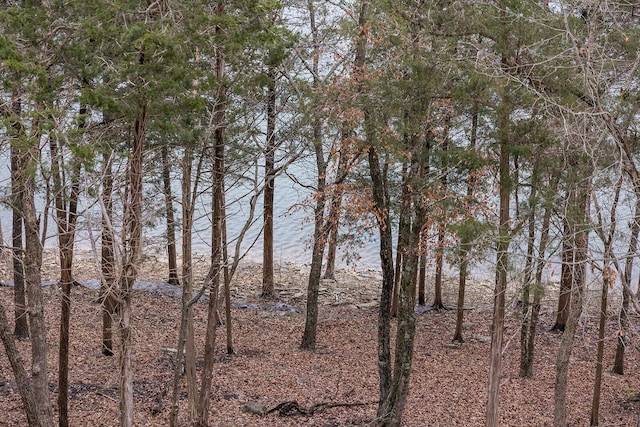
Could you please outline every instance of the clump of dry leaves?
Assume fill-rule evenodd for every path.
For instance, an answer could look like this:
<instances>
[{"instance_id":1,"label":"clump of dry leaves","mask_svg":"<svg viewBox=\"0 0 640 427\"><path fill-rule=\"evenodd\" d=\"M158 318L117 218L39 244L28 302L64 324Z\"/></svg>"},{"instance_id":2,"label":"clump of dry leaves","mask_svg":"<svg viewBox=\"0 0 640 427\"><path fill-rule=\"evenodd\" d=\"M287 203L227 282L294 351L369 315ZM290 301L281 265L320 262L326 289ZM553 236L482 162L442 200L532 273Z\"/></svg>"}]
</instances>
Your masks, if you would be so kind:
<instances>
[{"instance_id":1,"label":"clump of dry leaves","mask_svg":"<svg viewBox=\"0 0 640 427\"><path fill-rule=\"evenodd\" d=\"M332 426L371 425L375 419L378 388L376 345L377 323L376 303L381 279L377 272L340 272L336 282L323 281L317 351L310 352L297 349L304 327L304 307L308 269L304 266L282 265L275 271L280 300L266 304L259 300L261 266L247 263L241 267L232 284L234 345L235 354L227 355L220 335L212 392L210 424L214 426ZM455 311L430 311L419 315L410 393L404 417L404 426L475 426L484 424L491 312L485 284L472 284L465 325L465 344L455 346L451 341L455 324ZM136 426L167 426L180 305L180 299L160 290L139 290L134 294ZM97 290L80 286L73 289L70 367L70 421L73 426L116 426L118 418L118 358L101 355L100 307L97 303ZM536 344L535 376L531 379L518 379L519 333L517 311L511 312L507 320L500 408L501 425L514 426L552 426L555 361L560 335L548 331L554 321L552 307L545 307L541 316ZM627 350L626 376L609 374L615 349L616 319L612 316L607 333L601 411L601 425L636 426L640 385L640 360L635 342ZM571 361L568 400L571 426L588 425L593 383L597 338L597 316L585 316L580 326ZM0 350L0 426L27 425L4 350ZM52 401L56 394L60 292L54 284L45 288ZM140 273L141 280L162 281L167 267L161 260L147 259ZM95 279L95 265L89 256L76 259L78 281ZM195 310L199 346L202 350L207 305L199 303ZM55 256L48 253L43 267L45 279L57 279ZM0 287L0 300L7 306L12 306L12 287ZM445 290L445 301L454 304L455 287L452 282ZM26 361L29 357L28 342L19 343ZM186 411L186 393L181 394L181 415ZM203 260L199 275L207 270ZM256 413L277 409L264 416ZM9 280L5 272L0 281Z\"/></svg>"}]
</instances>

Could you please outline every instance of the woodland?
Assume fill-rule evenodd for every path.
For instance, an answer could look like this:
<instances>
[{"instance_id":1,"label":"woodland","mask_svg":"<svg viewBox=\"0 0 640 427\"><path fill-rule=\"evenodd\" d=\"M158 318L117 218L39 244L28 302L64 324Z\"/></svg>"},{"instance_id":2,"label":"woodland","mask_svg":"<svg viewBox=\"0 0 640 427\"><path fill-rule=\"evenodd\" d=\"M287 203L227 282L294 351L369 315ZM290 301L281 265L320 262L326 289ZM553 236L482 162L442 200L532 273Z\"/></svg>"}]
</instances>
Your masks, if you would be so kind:
<instances>
[{"instance_id":1,"label":"woodland","mask_svg":"<svg viewBox=\"0 0 640 427\"><path fill-rule=\"evenodd\" d=\"M34 426L107 425L131 426L322 425L418 426L425 425L640 425L638 358L640 187L639 155L640 5L631 0L529 1L244 0L124 1L4 0L0 2L0 154L3 158L0 203L12 226L0 234L2 272L0 294L0 390L1 424ZM284 266L274 258L274 243L286 234L273 225L279 178L285 176L309 197L290 209L304 209L311 225L308 264ZM339 253L352 263L373 239L380 262L371 272L338 269ZM249 264L245 255L260 239L262 262ZM295 174L300 167L313 177L309 183ZM195 250L206 235L206 254ZM229 227L242 211L242 226Z\"/></svg>"}]
</instances>

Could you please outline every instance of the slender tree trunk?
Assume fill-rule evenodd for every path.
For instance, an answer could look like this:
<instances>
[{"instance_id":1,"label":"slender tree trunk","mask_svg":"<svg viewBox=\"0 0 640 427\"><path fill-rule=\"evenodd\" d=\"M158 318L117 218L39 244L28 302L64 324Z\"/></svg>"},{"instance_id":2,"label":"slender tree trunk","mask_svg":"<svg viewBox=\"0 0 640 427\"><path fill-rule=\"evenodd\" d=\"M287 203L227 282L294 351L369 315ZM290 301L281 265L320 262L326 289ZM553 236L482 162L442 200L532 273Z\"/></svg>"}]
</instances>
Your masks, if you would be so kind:
<instances>
[{"instance_id":1,"label":"slender tree trunk","mask_svg":"<svg viewBox=\"0 0 640 427\"><path fill-rule=\"evenodd\" d=\"M533 367L535 348L535 339L538 319L541 306L541 299L543 294L542 275L546 262L545 256L549 240L550 222L552 207L546 205L544 213L541 232L538 249L538 253L533 290L533 301L531 306L527 324L528 332L527 330L526 352L521 354L520 373L520 377L533 377ZM551 194L553 194L553 190L557 187L557 180L554 179L553 184L549 187L552 189Z\"/></svg>"},{"instance_id":2,"label":"slender tree trunk","mask_svg":"<svg viewBox=\"0 0 640 427\"><path fill-rule=\"evenodd\" d=\"M381 292L380 305L378 316L378 350L379 394L378 418L382 415L384 401L390 390L392 377L391 364L390 339L391 305L394 279L393 248L389 212L389 198L386 178L380 166L379 154L373 146L368 149L369 166L372 183L372 192L378 224L380 239L380 254L383 277ZM368 140L372 139L368 135Z\"/></svg>"},{"instance_id":3,"label":"slender tree trunk","mask_svg":"<svg viewBox=\"0 0 640 427\"><path fill-rule=\"evenodd\" d=\"M464 307L466 287L466 280L468 273L469 256L471 248L471 239L466 229L460 239L460 253L458 297L456 308L456 326L452 342L464 343L462 332L464 319ZM476 102L473 107L471 133L469 149L472 153L476 151L477 138L479 109ZM467 199L471 202L476 184L473 171L470 169L467 178Z\"/></svg>"},{"instance_id":4,"label":"slender tree trunk","mask_svg":"<svg viewBox=\"0 0 640 427\"><path fill-rule=\"evenodd\" d=\"M451 340L454 342L463 343L464 341L462 333L464 317L464 305L466 286L466 281L468 270L468 260L469 252L468 248L469 244L464 238L460 243L460 251L459 278L458 294L456 310L456 326L453 339Z\"/></svg>"},{"instance_id":5,"label":"slender tree trunk","mask_svg":"<svg viewBox=\"0 0 640 427\"><path fill-rule=\"evenodd\" d=\"M535 247L536 227L537 191L540 184L539 179L539 162L536 160L533 168L529 198L529 211L528 218L527 257L526 257L524 273L524 282L522 294L522 304L520 334L520 366L519 375L521 378L533 376L532 365L532 361L528 360L529 351L528 346L530 341L528 336L532 306L530 299L532 288L533 274L533 270L535 262L534 253ZM539 254L542 258L545 255Z\"/></svg>"},{"instance_id":6,"label":"slender tree trunk","mask_svg":"<svg viewBox=\"0 0 640 427\"><path fill-rule=\"evenodd\" d=\"M308 280L307 299L307 310L304 333L300 347L302 349L310 350L315 349L316 342L318 311L318 296L322 265L326 236L326 230L324 226L324 214L326 199L326 165L322 146L321 123L319 119L315 119L318 120L314 126L314 145L316 154L317 176L317 189L316 206L314 210L314 239L310 271Z\"/></svg>"},{"instance_id":7,"label":"slender tree trunk","mask_svg":"<svg viewBox=\"0 0 640 427\"><path fill-rule=\"evenodd\" d=\"M415 321L414 306L411 293L415 269L417 268L417 233L411 231L411 226L416 223L416 209L413 191L413 182L418 175L418 165L413 164L408 168L403 185L403 194L401 219L401 227L404 238L402 244L404 248L402 270L402 276L399 297L398 326L396 337L395 355L393 377L387 394L381 404L379 411L379 419L376 424L381 427L399 427L407 398L412 361L415 332Z\"/></svg>"},{"instance_id":8,"label":"slender tree trunk","mask_svg":"<svg viewBox=\"0 0 640 427\"><path fill-rule=\"evenodd\" d=\"M222 201L221 205L222 225L221 229L222 245L223 276L224 280L225 315L226 337L226 350L228 355L234 354L233 344L232 329L231 302L231 296L230 285L231 277L229 269L228 243L227 236L226 209L226 204L224 180L222 180L221 183L222 189L221 193Z\"/></svg>"},{"instance_id":9,"label":"slender tree trunk","mask_svg":"<svg viewBox=\"0 0 640 427\"><path fill-rule=\"evenodd\" d=\"M315 154L317 172L316 191L316 205L314 209L314 238L310 270L307 291L307 308L304 331L300 347L302 349L310 350L315 349L316 343L318 311L318 296L324 250L327 232L324 222L324 213L326 201L326 173L327 167L324 154L322 135L322 120L319 116L313 118L313 142ZM313 73L313 89L318 91L320 87L319 74L319 39L315 17L315 7L312 0L308 0L308 8L314 53L312 65Z\"/></svg>"},{"instance_id":10,"label":"slender tree trunk","mask_svg":"<svg viewBox=\"0 0 640 427\"><path fill-rule=\"evenodd\" d=\"M573 257L573 244L565 241L564 239L571 234L571 228L565 221L563 237L562 261L560 283L556 321L554 325L551 329L553 331L564 331L570 311L571 299L573 293L571 287L574 283L572 276L571 262Z\"/></svg>"},{"instance_id":11,"label":"slender tree trunk","mask_svg":"<svg viewBox=\"0 0 640 427\"><path fill-rule=\"evenodd\" d=\"M619 316L619 323L617 345L613 368L613 372L620 375L624 375L624 359L626 346L628 345L627 331L628 325L628 314L630 299L631 280L633 271L633 266L638 246L638 237L640 233L640 195L636 195L636 204L633 219L631 226L631 235L625 261L624 273L622 278L623 282L623 300Z\"/></svg>"},{"instance_id":12,"label":"slender tree trunk","mask_svg":"<svg viewBox=\"0 0 640 427\"><path fill-rule=\"evenodd\" d=\"M112 154L107 149L103 154L102 199L103 210L102 215L101 256L101 265L102 277L100 293L100 297L102 309L102 353L106 356L113 356L113 316L115 315L116 307L115 289L116 287L116 268L114 252L114 232L112 227L113 207L112 195L113 189Z\"/></svg>"},{"instance_id":13,"label":"slender tree trunk","mask_svg":"<svg viewBox=\"0 0 640 427\"><path fill-rule=\"evenodd\" d=\"M168 147L164 144L161 148L162 170L163 187L165 199L165 213L167 225L167 248L169 272L168 283L175 286L179 286L177 258L176 237L176 227L173 203L173 197L172 193L170 172L171 166L168 159Z\"/></svg>"},{"instance_id":14,"label":"slender tree trunk","mask_svg":"<svg viewBox=\"0 0 640 427\"><path fill-rule=\"evenodd\" d=\"M62 289L61 308L58 383L58 399L59 427L65 427L69 426L68 415L68 388L70 317L71 305L71 286L75 283L72 273L72 266L75 236L75 226L77 215L77 204L79 193L79 178L81 165L78 160L73 167L70 195L65 195L65 185L61 162L62 154L54 135L49 140L51 156L51 173L53 180L53 185L58 233L61 276L60 283ZM80 107L80 118L86 113L86 108Z\"/></svg>"},{"instance_id":15,"label":"slender tree trunk","mask_svg":"<svg viewBox=\"0 0 640 427\"><path fill-rule=\"evenodd\" d=\"M328 245L325 270L323 278L330 280L335 280L335 267L339 230L339 226L341 213L343 192L341 185L336 185L331 198L328 216ZM349 149L349 144L351 144L351 131L343 130L341 138L340 149L336 174L337 179L341 179L346 173Z\"/></svg>"},{"instance_id":16,"label":"slender tree trunk","mask_svg":"<svg viewBox=\"0 0 640 427\"><path fill-rule=\"evenodd\" d=\"M42 249L39 233L40 229L35 206L35 178L36 162L39 157L39 147L35 145L22 154L22 163L24 167L22 193L22 210L24 217L26 247L24 263L29 322L31 335L32 362L31 369L31 381L34 399L42 426L53 426L53 417L48 384L48 371L47 358L48 350L46 336L47 330L44 315L42 283L41 279Z\"/></svg>"},{"instance_id":17,"label":"slender tree trunk","mask_svg":"<svg viewBox=\"0 0 640 427\"><path fill-rule=\"evenodd\" d=\"M511 106L504 88L502 104L498 112L498 140L500 148L499 161L499 216L498 239L496 247L497 254L493 317L491 332L491 338L488 389L488 398L486 410L486 427L494 427L498 425L499 390L501 371L505 308L505 296L507 285L508 259L508 252L510 237L510 228L509 224L510 218L510 195L512 186L510 172L509 150L510 138L510 122Z\"/></svg>"},{"instance_id":18,"label":"slender tree trunk","mask_svg":"<svg viewBox=\"0 0 640 427\"><path fill-rule=\"evenodd\" d=\"M131 155L128 162L127 177L127 199L124 209L124 222L125 232L122 273L120 281L120 312L119 327L121 336L120 371L120 427L133 427L134 421L133 376L133 340L132 329L133 313L131 300L133 287L136 278L141 256L142 224L142 189L144 145L147 121L147 106L144 102L138 106L138 114L134 127L134 135L131 145ZM144 58L141 53L140 63L144 63Z\"/></svg>"},{"instance_id":19,"label":"slender tree trunk","mask_svg":"<svg viewBox=\"0 0 640 427\"><path fill-rule=\"evenodd\" d=\"M571 191L569 195L567 216L564 240L567 245L565 260L568 266L568 272L567 276L571 278L571 292L569 313L561 340L556 363L556 376L554 388L554 427L566 427L566 398L569 361L575 336L575 332L583 306L588 242L588 234L586 221L588 216L587 212L589 204L590 179L582 177L579 187ZM572 166L579 167L576 163Z\"/></svg>"},{"instance_id":20,"label":"slender tree trunk","mask_svg":"<svg viewBox=\"0 0 640 427\"><path fill-rule=\"evenodd\" d=\"M19 150L13 143L10 148L11 152L11 176L12 198L12 248L14 291L15 318L14 335L19 340L29 338L29 332L28 317L26 307L26 302L24 272L23 215L22 214L22 169L20 159Z\"/></svg>"},{"instance_id":21,"label":"slender tree trunk","mask_svg":"<svg viewBox=\"0 0 640 427\"><path fill-rule=\"evenodd\" d=\"M445 308L442 297L443 260L445 229L444 222L441 219L437 224L438 233L437 238L436 255L435 280L434 284L435 292L434 301L432 305L432 309L440 310Z\"/></svg>"},{"instance_id":22,"label":"slender tree trunk","mask_svg":"<svg viewBox=\"0 0 640 427\"><path fill-rule=\"evenodd\" d=\"M599 426L599 415L602 380L604 345L608 306L608 293L609 287L614 285L615 280L615 274L611 266L611 262L614 257L612 251L613 241L616 230L617 219L616 214L618 207L623 180L622 174L617 182L614 199L610 206L609 225L608 233L605 236L604 224L600 205L596 196L593 197L598 222L595 228L603 243L604 249L602 276L601 302L595 376L590 425L595 426Z\"/></svg>"},{"instance_id":23,"label":"slender tree trunk","mask_svg":"<svg viewBox=\"0 0 640 427\"><path fill-rule=\"evenodd\" d=\"M219 49L216 54L215 63L216 80L218 84L217 98L217 108L214 119L215 127L214 135L213 170L213 186L212 190L213 206L211 274L207 284L210 290L205 341L204 364L201 376L201 386L198 398L197 417L194 423L195 427L208 427L210 394L213 374L213 369L217 323L217 298L219 290L222 255L222 233L224 205L223 184L225 175L224 164L227 97L227 89L224 80L225 61L223 51ZM222 18L225 14L225 0L218 0L216 7L216 16ZM216 34L220 34L223 30L218 26L215 30Z\"/></svg>"},{"instance_id":24,"label":"slender tree trunk","mask_svg":"<svg viewBox=\"0 0 640 427\"><path fill-rule=\"evenodd\" d=\"M398 232L396 248L396 257L395 264L392 301L391 310L391 316L396 317L398 312L399 294L401 277L404 248L402 246L405 237L401 234L405 231L398 225ZM407 165L405 161L402 170L402 176L405 177L407 173ZM403 221L402 212L400 214L399 223Z\"/></svg>"},{"instance_id":25,"label":"slender tree trunk","mask_svg":"<svg viewBox=\"0 0 640 427\"><path fill-rule=\"evenodd\" d=\"M0 339L1 339L15 378L17 386L27 418L29 427L39 427L43 425L40 420L40 416L37 405L34 399L34 394L31 385L30 380L23 361L15 342L8 322L4 305L0 303Z\"/></svg>"},{"instance_id":26,"label":"slender tree trunk","mask_svg":"<svg viewBox=\"0 0 640 427\"><path fill-rule=\"evenodd\" d=\"M273 66L269 66L268 72L267 103L267 124L265 150L265 176L264 201L263 258L263 271L262 298L275 298L274 281L274 262L273 245L274 241L273 226L274 204L275 164L275 123L277 115L276 108L276 71Z\"/></svg>"}]
</instances>

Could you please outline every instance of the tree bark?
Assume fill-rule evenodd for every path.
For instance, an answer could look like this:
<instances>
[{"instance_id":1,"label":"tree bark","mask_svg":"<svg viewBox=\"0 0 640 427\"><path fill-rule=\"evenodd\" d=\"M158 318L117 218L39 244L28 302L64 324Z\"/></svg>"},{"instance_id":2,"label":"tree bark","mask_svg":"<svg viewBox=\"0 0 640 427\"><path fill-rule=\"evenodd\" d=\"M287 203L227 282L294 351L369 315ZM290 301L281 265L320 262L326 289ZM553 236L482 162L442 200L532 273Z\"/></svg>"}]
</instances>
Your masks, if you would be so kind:
<instances>
[{"instance_id":1,"label":"tree bark","mask_svg":"<svg viewBox=\"0 0 640 427\"><path fill-rule=\"evenodd\" d=\"M628 313L631 295L630 295L632 272L633 274L633 266L638 246L638 237L640 234L640 195L636 193L636 202L635 209L631 226L631 233L628 250L626 255L624 271L622 278L623 282L623 300L619 316L619 323L616 352L614 361L613 372L620 375L624 375L624 364L625 350L628 343L627 333L628 323Z\"/></svg>"},{"instance_id":2,"label":"tree bark","mask_svg":"<svg viewBox=\"0 0 640 427\"><path fill-rule=\"evenodd\" d=\"M138 105L138 112L134 126L134 136L131 143L127 174L127 200L124 207L124 222L125 232L123 256L123 263L120 284L119 310L120 310L119 326L121 337L120 370L120 427L133 427L134 421L133 375L133 341L132 328L133 314L131 298L134 283L136 279L141 256L142 222L142 186L144 145L147 122L147 106L144 102ZM141 53L140 64L145 60Z\"/></svg>"},{"instance_id":3,"label":"tree bark","mask_svg":"<svg viewBox=\"0 0 640 427\"><path fill-rule=\"evenodd\" d=\"M29 333L28 316L26 306L26 301L24 271L23 217L22 212L22 169L19 151L15 144L11 144L11 176L12 198L12 249L14 292L14 303L15 307L14 318L15 319L14 334L19 341L29 337Z\"/></svg>"},{"instance_id":4,"label":"tree bark","mask_svg":"<svg viewBox=\"0 0 640 427\"><path fill-rule=\"evenodd\" d=\"M53 179L53 186L59 247L60 268L61 272L60 284L62 289L60 326L60 336L58 382L58 399L59 427L65 427L69 426L68 415L68 391L69 347L71 298L71 286L75 283L72 273L72 267L75 238L75 229L77 214L77 205L79 193L79 177L81 169L81 163L76 160L71 174L70 195L66 195L66 183L64 179L61 148L57 145L56 136L50 136L49 141L51 156L51 175ZM81 118L86 112L86 108L81 105L79 114ZM84 128L84 124L80 123L79 129Z\"/></svg>"},{"instance_id":5,"label":"tree bark","mask_svg":"<svg viewBox=\"0 0 640 427\"><path fill-rule=\"evenodd\" d=\"M580 186L570 192L568 199L568 207L564 240L567 244L566 257L562 262L567 262L567 277L571 278L571 291L569 313L564 331L561 340L556 363L556 377L554 387L554 427L566 427L566 400L568 367L578 321L583 308L588 242L587 220L589 202L590 182L588 178L582 177ZM572 162L573 167L581 166Z\"/></svg>"},{"instance_id":6,"label":"tree bark","mask_svg":"<svg viewBox=\"0 0 640 427\"><path fill-rule=\"evenodd\" d=\"M380 166L379 156L377 151L372 145L368 151L369 164L372 186L372 192L380 239L380 255L383 277L378 318L378 335L377 339L378 349L379 396L378 417L383 414L383 403L390 390L392 377L391 364L390 339L391 306L394 278L393 251L391 228L391 223L389 215L389 198L386 178Z\"/></svg>"},{"instance_id":7,"label":"tree bark","mask_svg":"<svg viewBox=\"0 0 640 427\"><path fill-rule=\"evenodd\" d=\"M179 286L178 271L176 240L176 227L173 203L173 197L172 193L170 172L171 166L168 159L168 148L166 144L161 147L162 171L163 189L165 200L165 212L167 231L167 247L169 276L167 282L172 285Z\"/></svg>"},{"instance_id":8,"label":"tree bark","mask_svg":"<svg viewBox=\"0 0 640 427\"><path fill-rule=\"evenodd\" d=\"M214 119L215 127L214 135L213 168L212 174L213 182L212 192L213 206L212 233L211 270L208 280L209 298L204 357L205 361L201 376L201 385L197 407L197 417L193 423L195 427L208 427L210 391L212 382L217 323L217 298L219 290L222 255L222 238L224 190L223 182L225 174L224 166L227 98L227 89L224 78L225 61L223 51L219 48L216 53L215 64L216 80L218 84L218 89L216 94L217 106ZM216 16L221 17L225 16L225 0L218 0L216 7ZM215 30L217 35L223 30L218 26Z\"/></svg>"},{"instance_id":9,"label":"tree bark","mask_svg":"<svg viewBox=\"0 0 640 427\"><path fill-rule=\"evenodd\" d=\"M510 195L512 186L510 172L510 157L509 153L510 135L510 118L511 110L510 103L504 87L502 103L498 112L498 141L500 150L499 159L499 215L498 238L496 249L497 254L493 317L491 332L491 337L488 389L488 398L486 410L486 427L494 427L498 425L499 392L499 385L501 373L502 352L504 329L505 303L505 296L507 284L508 260L508 252L510 237Z\"/></svg>"},{"instance_id":10,"label":"tree bark","mask_svg":"<svg viewBox=\"0 0 640 427\"><path fill-rule=\"evenodd\" d=\"M48 371L47 358L48 350L46 336L47 331L44 314L42 285L40 268L42 264L42 248L39 235L40 228L35 205L35 179L36 161L40 158L39 147L35 145L21 153L24 167L22 177L22 209L25 227L26 247L24 263L25 270L26 291L28 303L28 313L31 336L31 352L32 356L31 375L32 390L40 421L43 426L53 426L53 417L48 384Z\"/></svg>"},{"instance_id":11,"label":"tree bark","mask_svg":"<svg viewBox=\"0 0 640 427\"><path fill-rule=\"evenodd\" d=\"M116 285L116 268L114 252L114 231L112 226L113 208L112 194L113 190L112 153L105 149L103 156L102 193L101 192L102 204L101 260L101 266L102 278L100 288L100 294L102 317L102 353L106 356L113 356L113 319L116 309L116 299L115 295Z\"/></svg>"},{"instance_id":12,"label":"tree bark","mask_svg":"<svg viewBox=\"0 0 640 427\"><path fill-rule=\"evenodd\" d=\"M275 124L277 115L276 108L276 71L273 66L269 66L267 76L268 80L267 95L267 119L266 140L264 152L265 158L265 167L264 208L263 251L263 271L262 298L275 298L274 281L274 262L273 245L274 241L273 226L274 204L275 166Z\"/></svg>"},{"instance_id":13,"label":"tree bark","mask_svg":"<svg viewBox=\"0 0 640 427\"><path fill-rule=\"evenodd\" d=\"M9 323L8 323L4 306L0 302L0 337L11 366L16 382L17 386L27 418L29 427L39 427L43 425L40 420L40 415L38 411L38 407L34 399L34 395L28 375L22 358L14 340Z\"/></svg>"},{"instance_id":14,"label":"tree bark","mask_svg":"<svg viewBox=\"0 0 640 427\"><path fill-rule=\"evenodd\" d=\"M407 398L412 361L415 332L415 322L414 303L411 289L417 264L417 234L411 230L412 224L416 224L416 201L413 192L413 182L418 175L418 165L413 164L408 168L403 185L403 194L401 220L401 227L404 238L402 244L404 248L402 270L402 278L400 284L398 320L398 327L396 336L395 355L393 377L387 393L379 408L379 419L376 424L381 427L399 427Z\"/></svg>"}]
</instances>

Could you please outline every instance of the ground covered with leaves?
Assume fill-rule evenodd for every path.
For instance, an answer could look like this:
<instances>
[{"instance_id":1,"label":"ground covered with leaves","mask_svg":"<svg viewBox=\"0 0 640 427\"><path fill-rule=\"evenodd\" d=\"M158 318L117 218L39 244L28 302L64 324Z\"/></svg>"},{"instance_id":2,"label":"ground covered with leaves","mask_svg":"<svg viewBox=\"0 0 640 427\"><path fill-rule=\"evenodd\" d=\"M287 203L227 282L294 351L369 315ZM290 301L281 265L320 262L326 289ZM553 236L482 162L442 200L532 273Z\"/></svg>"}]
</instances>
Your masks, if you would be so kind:
<instances>
[{"instance_id":1,"label":"ground covered with leaves","mask_svg":"<svg viewBox=\"0 0 640 427\"><path fill-rule=\"evenodd\" d=\"M375 420L378 385L376 346L379 272L339 271L336 281L322 281L318 347L314 352L298 350L303 330L307 266L282 265L275 270L279 300L266 302L259 299L261 272L259 264L243 264L232 284L234 355L226 354L224 328L220 328L212 390L210 424L214 426L336 426L371 425ZM486 292L490 284L478 282L471 285L465 318L464 345L451 343L455 325L455 310L427 311L417 315L415 351L410 390L403 426L483 426L490 342L491 301ZM118 358L101 355L100 307L97 301L98 293L91 281L96 278L91 257L79 258L76 279L89 284L72 289L72 320L70 353L70 425L114 426L118 424ZM169 287L151 286L134 292L135 423L141 426L167 426L168 420L180 305L180 299ZM553 295L548 295L538 328L534 379L518 379L519 347L519 322L515 305L509 310L500 394L500 421L505 426L552 426L555 364L560 335L549 331L554 321ZM627 352L625 376L610 374L616 342L617 320L613 312L607 329L601 410L601 426L635 426L639 407L640 365L636 331ZM583 315L571 360L568 399L568 419L571 426L588 426L596 361L597 316ZM0 426L26 426L26 421L4 349L0 351ZM45 287L52 403L57 396L58 335L61 292L56 284ZM153 283L162 281L166 266L161 260L147 259L139 277ZM197 303L195 313L199 349L203 349L206 303ZM55 259L49 253L45 260L44 279L56 280ZM8 308L12 305L13 287L1 286L0 299ZM454 304L455 285L448 282L444 294L446 303ZM29 343L19 343L24 359L29 360ZM185 421L186 394L181 395L181 420ZM0 281L6 284L10 278L5 268ZM265 415L255 414L265 409L272 412ZM200 354L198 369L204 363Z\"/></svg>"}]
</instances>

